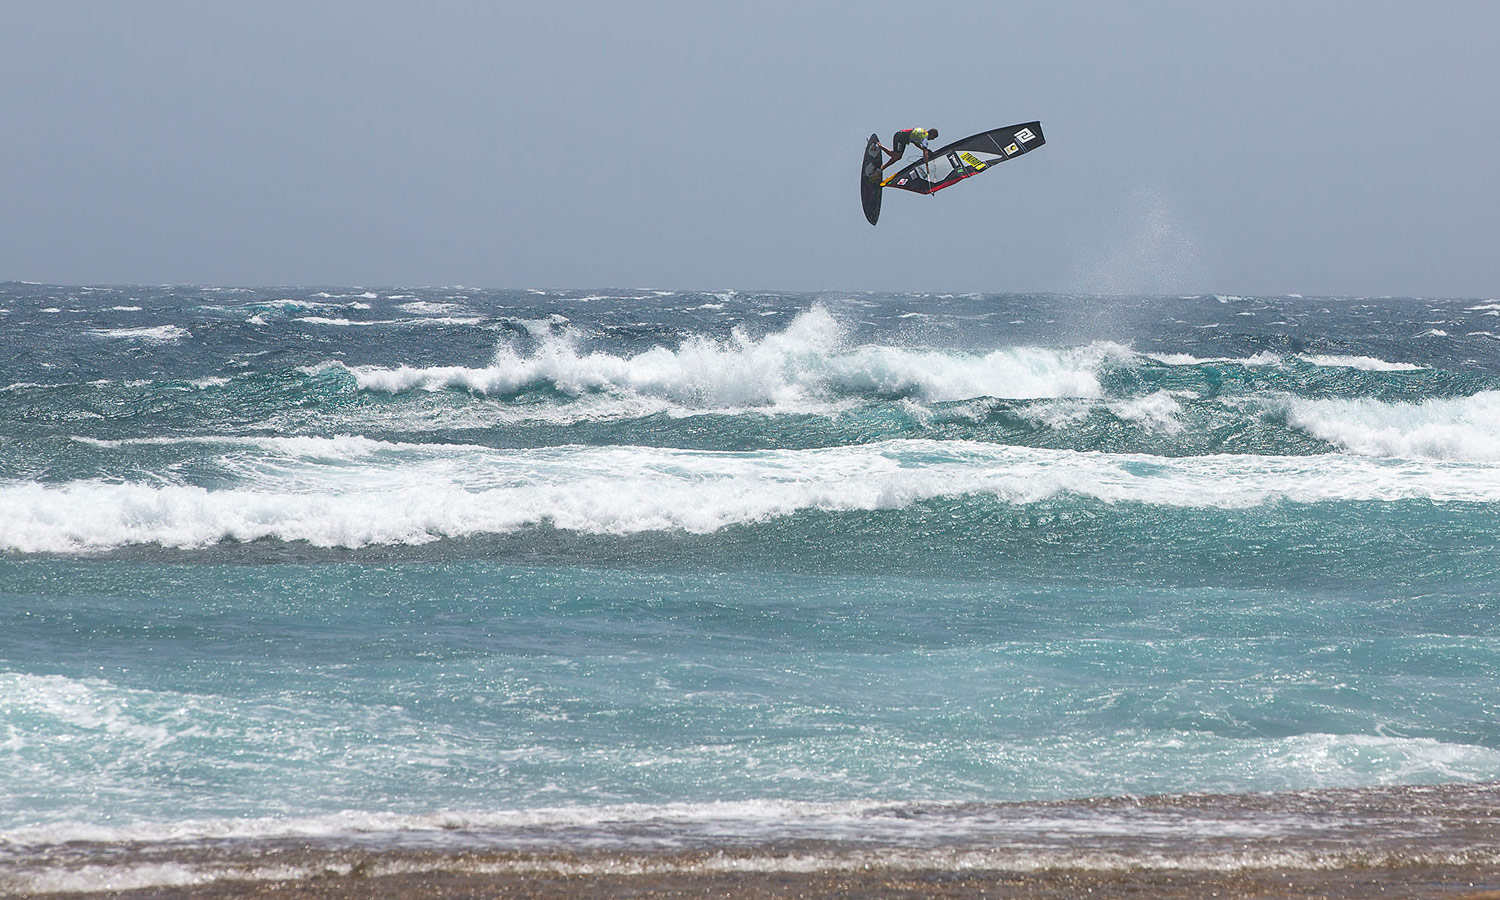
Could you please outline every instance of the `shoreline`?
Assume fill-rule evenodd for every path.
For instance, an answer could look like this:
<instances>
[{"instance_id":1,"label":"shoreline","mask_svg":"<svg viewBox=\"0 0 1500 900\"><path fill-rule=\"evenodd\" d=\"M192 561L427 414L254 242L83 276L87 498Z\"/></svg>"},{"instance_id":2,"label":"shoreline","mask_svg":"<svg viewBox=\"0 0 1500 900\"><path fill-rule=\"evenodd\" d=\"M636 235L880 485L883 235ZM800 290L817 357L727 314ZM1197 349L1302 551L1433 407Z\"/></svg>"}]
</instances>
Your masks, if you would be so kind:
<instances>
[{"instance_id":1,"label":"shoreline","mask_svg":"<svg viewBox=\"0 0 1500 900\"><path fill-rule=\"evenodd\" d=\"M279 897L288 900L443 900L502 896L534 900L643 897L841 898L1142 896L1147 897L1462 897L1470 900L1500 900L1500 784L1447 784L1256 794L1199 794L991 804L885 806L821 821L788 817L756 822L729 817L705 824L699 817L657 811L602 818L585 827L569 824L354 833L321 837L194 838L26 843L0 833L0 895L17 897L200 900Z\"/></svg>"}]
</instances>

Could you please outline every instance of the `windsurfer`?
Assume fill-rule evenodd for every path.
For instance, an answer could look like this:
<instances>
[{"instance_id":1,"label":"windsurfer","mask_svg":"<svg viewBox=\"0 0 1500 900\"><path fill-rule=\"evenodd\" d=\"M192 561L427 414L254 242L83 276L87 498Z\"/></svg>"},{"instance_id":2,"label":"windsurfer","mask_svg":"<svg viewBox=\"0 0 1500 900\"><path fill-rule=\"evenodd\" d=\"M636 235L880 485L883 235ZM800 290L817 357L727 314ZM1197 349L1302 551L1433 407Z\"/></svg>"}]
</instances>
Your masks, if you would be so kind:
<instances>
[{"instance_id":1,"label":"windsurfer","mask_svg":"<svg viewBox=\"0 0 1500 900\"><path fill-rule=\"evenodd\" d=\"M882 170L902 157L908 144L921 148L924 162L930 162L931 156L928 140L938 138L938 132L936 128L927 128L915 127L895 132L893 136L893 144L892 148L886 148L883 144L879 145L881 150L890 155L890 159L881 165Z\"/></svg>"}]
</instances>

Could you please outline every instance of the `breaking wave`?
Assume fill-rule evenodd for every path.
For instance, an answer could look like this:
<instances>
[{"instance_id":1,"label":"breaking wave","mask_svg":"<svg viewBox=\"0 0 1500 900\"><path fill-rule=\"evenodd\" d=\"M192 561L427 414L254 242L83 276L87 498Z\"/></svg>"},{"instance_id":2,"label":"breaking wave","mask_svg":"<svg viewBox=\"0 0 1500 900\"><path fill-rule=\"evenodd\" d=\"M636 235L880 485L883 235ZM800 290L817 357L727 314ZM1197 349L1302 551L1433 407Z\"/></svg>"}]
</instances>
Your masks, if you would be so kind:
<instances>
[{"instance_id":1,"label":"breaking wave","mask_svg":"<svg viewBox=\"0 0 1500 900\"><path fill-rule=\"evenodd\" d=\"M1285 501L1304 503L1421 500L1444 502L1500 502L1500 468L1484 465L1332 455L1301 457L1226 455L1180 458L1025 448L966 441L898 440L856 446L745 452L702 451L633 446L568 446L516 451L464 445L399 444L360 438L248 439L218 459L223 471L235 473L236 487L214 489L188 484L113 483L97 479L51 484L24 482L0 485L0 549L23 552L95 552L138 543L188 548L267 538L331 547L426 543L445 538L508 533L537 524L590 534L627 534L651 531L709 533L733 525L761 523L807 510L830 512L895 510L938 498L978 497L1025 505L1064 495L1111 503L1238 509Z\"/></svg>"},{"instance_id":2,"label":"breaking wave","mask_svg":"<svg viewBox=\"0 0 1500 900\"><path fill-rule=\"evenodd\" d=\"M542 329L535 351L524 353L507 344L498 349L490 365L481 368L457 366L417 367L348 366L361 390L395 393L455 389L488 395L509 395L529 388L546 387L574 396L600 392L661 398L690 408L803 407L851 394L914 398L931 401L963 400L976 397L1021 398L1094 397L1102 393L1096 370L1105 359L1130 356L1129 349L1106 341L1068 350L1022 347L972 354L884 345L852 345L845 328L822 306L801 313L785 330L756 338L739 329L725 340L691 335L675 348L657 346L632 355L583 350L583 336L568 327Z\"/></svg>"},{"instance_id":3,"label":"breaking wave","mask_svg":"<svg viewBox=\"0 0 1500 900\"><path fill-rule=\"evenodd\" d=\"M1351 453L1376 457L1483 462L1500 462L1500 392L1490 391L1463 398L1431 398L1412 403L1386 402L1365 398L1341 399L1288 398L1285 402L1289 424Z\"/></svg>"}]
</instances>

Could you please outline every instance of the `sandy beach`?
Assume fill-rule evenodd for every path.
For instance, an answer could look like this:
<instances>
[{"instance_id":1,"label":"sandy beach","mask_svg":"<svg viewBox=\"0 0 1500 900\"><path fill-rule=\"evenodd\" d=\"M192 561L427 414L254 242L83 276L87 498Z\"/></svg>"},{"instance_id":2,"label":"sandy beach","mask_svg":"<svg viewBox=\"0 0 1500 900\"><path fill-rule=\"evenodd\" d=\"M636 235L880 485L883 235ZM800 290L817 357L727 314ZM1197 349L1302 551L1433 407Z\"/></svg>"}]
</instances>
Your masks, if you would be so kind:
<instances>
[{"instance_id":1,"label":"sandy beach","mask_svg":"<svg viewBox=\"0 0 1500 900\"><path fill-rule=\"evenodd\" d=\"M76 893L21 895L60 898L118 898L124 900L229 900L233 898L279 898L290 900L470 900L501 897L534 900L580 900L584 898L831 898L1069 898L1088 897L1219 898L1464 898L1468 900L1500 899L1500 874L1493 865L1408 865L1321 870L1266 869L1230 872L1160 871L1107 872L1063 869L1039 872L868 869L818 872L707 871L688 865L674 871L613 873L610 868L632 869L630 859L595 860L552 858L556 870L532 860L496 858L463 860L465 866L494 866L485 874L440 870L381 875L368 872L395 861L372 857L355 862L352 871L273 881L220 881L201 885L82 894Z\"/></svg>"}]
</instances>

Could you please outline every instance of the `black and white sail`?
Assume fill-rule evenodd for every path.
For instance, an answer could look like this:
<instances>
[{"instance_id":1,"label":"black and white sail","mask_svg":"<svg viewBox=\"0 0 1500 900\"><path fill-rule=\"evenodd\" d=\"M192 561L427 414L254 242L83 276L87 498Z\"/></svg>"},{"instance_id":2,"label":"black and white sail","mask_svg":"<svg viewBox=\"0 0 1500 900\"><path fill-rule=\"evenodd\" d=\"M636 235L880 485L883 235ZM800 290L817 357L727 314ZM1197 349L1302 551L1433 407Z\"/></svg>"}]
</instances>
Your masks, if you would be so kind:
<instances>
[{"instance_id":1,"label":"black and white sail","mask_svg":"<svg viewBox=\"0 0 1500 900\"><path fill-rule=\"evenodd\" d=\"M1041 146L1045 141L1039 120L991 130L955 141L932 152L930 161L919 160L906 166L885 180L882 186L899 188L923 194L931 194L987 170L1000 163Z\"/></svg>"}]
</instances>

